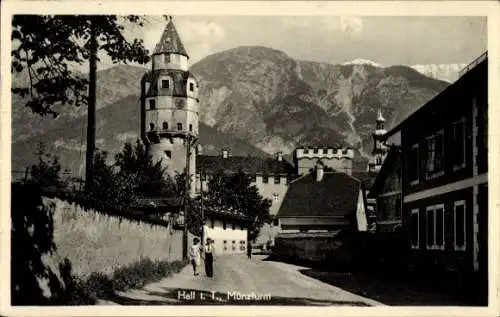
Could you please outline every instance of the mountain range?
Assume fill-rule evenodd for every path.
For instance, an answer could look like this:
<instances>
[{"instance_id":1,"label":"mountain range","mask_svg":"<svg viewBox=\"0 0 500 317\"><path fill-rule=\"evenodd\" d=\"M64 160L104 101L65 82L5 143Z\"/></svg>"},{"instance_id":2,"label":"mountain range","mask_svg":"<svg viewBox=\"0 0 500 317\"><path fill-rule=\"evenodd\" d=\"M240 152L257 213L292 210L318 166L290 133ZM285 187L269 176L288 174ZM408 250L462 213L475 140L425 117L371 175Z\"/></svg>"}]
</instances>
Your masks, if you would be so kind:
<instances>
[{"instance_id":1,"label":"mountain range","mask_svg":"<svg viewBox=\"0 0 500 317\"><path fill-rule=\"evenodd\" d=\"M383 111L388 127L392 126L445 88L449 82L429 77L410 67L404 66L383 67L374 63L359 62L337 65L297 60L280 51L260 46L242 46L208 56L192 66L191 70L197 78L200 86L200 141L206 154L218 154L222 147L227 147L233 155L269 156L280 150L289 155L298 145L319 146L350 146L356 149L355 169L364 169L371 152L371 138L378 109ZM23 106L23 100L13 96L12 111L12 170L21 172L36 161L35 151L37 142L42 141L51 146L61 158L62 165L77 175L82 172L85 144L86 114L85 109L72 109L63 111L57 119L41 117L33 114ZM146 69L142 67L120 65L98 72L97 77L98 84L97 99L97 146L112 153L120 150L125 141L136 141L139 128L139 82ZM12 84L18 86L26 83L26 77L14 76Z\"/></svg>"}]
</instances>

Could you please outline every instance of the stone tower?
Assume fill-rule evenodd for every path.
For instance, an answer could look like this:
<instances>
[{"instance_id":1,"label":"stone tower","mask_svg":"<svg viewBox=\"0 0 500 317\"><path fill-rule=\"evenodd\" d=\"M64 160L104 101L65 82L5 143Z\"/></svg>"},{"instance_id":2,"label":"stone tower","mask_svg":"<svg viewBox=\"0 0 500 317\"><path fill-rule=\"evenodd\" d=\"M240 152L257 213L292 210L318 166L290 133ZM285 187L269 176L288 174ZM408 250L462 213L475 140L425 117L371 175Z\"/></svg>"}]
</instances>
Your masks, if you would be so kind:
<instances>
[{"instance_id":1,"label":"stone tower","mask_svg":"<svg viewBox=\"0 0 500 317\"><path fill-rule=\"evenodd\" d=\"M369 171L378 171L381 167L386 156L388 151L388 147L384 144L382 138L387 132L384 127L385 119L382 114L382 112L379 108L376 123L376 130L372 135L374 144L372 152L373 158L372 162L370 162L369 167Z\"/></svg>"},{"instance_id":2,"label":"stone tower","mask_svg":"<svg viewBox=\"0 0 500 317\"><path fill-rule=\"evenodd\" d=\"M141 81L141 137L154 162L161 161L169 174L174 177L176 173L183 173L186 169L188 157L189 157L189 173L191 177L191 194L195 193L194 188L196 156L196 143L198 139L199 127L198 113L199 109L198 86L196 79L188 70L189 57L183 45L175 27L172 18L170 17L159 41L156 46L152 55L152 63L151 70L144 75Z\"/></svg>"}]
</instances>

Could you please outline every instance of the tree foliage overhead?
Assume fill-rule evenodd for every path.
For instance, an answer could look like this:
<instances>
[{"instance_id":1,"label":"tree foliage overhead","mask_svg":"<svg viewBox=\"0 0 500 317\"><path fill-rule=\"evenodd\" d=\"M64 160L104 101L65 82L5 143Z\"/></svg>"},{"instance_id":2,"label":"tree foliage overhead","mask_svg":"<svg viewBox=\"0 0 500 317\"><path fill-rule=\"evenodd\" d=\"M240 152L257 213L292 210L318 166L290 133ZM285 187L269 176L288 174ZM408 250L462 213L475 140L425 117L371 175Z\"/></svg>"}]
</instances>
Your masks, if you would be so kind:
<instances>
[{"instance_id":1,"label":"tree foliage overhead","mask_svg":"<svg viewBox=\"0 0 500 317\"><path fill-rule=\"evenodd\" d=\"M12 87L12 92L23 97L28 97L26 104L32 111L41 115L58 115L57 107L70 105L79 106L87 104L88 80L75 71L73 66L87 63L90 57L90 39L92 28L97 36L98 52L103 53L110 57L113 63L124 63L133 62L145 64L149 61L149 52L144 48L142 39L127 40L124 36L124 23L129 23L140 26L144 25L144 18L136 15L127 16L119 18L115 15L15 15L12 20L12 39L14 48L11 52L12 60L11 68L13 72L26 72L29 79L28 87Z\"/></svg>"},{"instance_id":2,"label":"tree foliage overhead","mask_svg":"<svg viewBox=\"0 0 500 317\"><path fill-rule=\"evenodd\" d=\"M237 214L242 214L248 218L247 226L249 241L254 239L258 236L261 226L270 219L269 210L272 202L268 199L264 199L260 194L256 186L252 184L252 180L250 176L242 172L230 175L226 174L222 171L217 171L212 177L208 184L208 190L203 196L203 208L215 210L222 210L231 212Z\"/></svg>"}]
</instances>

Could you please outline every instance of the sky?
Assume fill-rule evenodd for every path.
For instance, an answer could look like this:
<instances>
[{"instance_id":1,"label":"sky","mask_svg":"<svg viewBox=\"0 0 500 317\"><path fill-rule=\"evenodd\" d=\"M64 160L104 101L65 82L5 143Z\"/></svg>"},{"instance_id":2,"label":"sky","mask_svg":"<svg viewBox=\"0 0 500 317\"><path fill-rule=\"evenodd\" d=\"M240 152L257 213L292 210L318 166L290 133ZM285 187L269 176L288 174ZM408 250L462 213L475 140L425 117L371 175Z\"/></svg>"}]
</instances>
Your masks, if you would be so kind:
<instances>
[{"instance_id":1,"label":"sky","mask_svg":"<svg viewBox=\"0 0 500 317\"><path fill-rule=\"evenodd\" d=\"M330 63L335 64L357 59L367 59L385 65L445 64L458 63L469 63L484 52L487 47L487 17L413 17L391 16L387 17L375 16L214 16L174 16L174 22L189 55L192 64L211 54L242 45L259 45L281 50L295 59ZM160 38L166 22L162 16L146 16L147 22L143 28L126 25L126 37L131 38L143 38L146 48L152 51L156 43ZM104 58L99 68L105 68L109 66Z\"/></svg>"}]
</instances>

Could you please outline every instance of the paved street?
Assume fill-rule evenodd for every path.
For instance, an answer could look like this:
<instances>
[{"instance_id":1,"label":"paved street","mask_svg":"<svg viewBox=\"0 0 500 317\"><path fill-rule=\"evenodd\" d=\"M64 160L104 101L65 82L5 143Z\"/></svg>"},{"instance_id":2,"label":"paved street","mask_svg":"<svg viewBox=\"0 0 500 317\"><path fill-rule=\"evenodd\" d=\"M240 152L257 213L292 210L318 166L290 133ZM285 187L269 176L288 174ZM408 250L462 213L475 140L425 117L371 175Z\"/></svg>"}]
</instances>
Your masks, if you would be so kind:
<instances>
[{"instance_id":1,"label":"paved street","mask_svg":"<svg viewBox=\"0 0 500 317\"><path fill-rule=\"evenodd\" d=\"M120 294L108 301L104 301L100 304L139 305L192 304L196 305L207 304L260 305L330 305L365 306L382 305L377 302L348 292L304 275L299 271L302 267L283 263L265 260L266 256L254 256L251 261L242 255L229 255L218 257L214 263L214 278L206 277L202 268L200 276L194 276L190 266L183 269L180 273L156 283L148 285L140 290L133 290Z\"/></svg>"}]
</instances>

